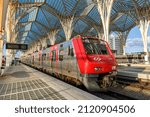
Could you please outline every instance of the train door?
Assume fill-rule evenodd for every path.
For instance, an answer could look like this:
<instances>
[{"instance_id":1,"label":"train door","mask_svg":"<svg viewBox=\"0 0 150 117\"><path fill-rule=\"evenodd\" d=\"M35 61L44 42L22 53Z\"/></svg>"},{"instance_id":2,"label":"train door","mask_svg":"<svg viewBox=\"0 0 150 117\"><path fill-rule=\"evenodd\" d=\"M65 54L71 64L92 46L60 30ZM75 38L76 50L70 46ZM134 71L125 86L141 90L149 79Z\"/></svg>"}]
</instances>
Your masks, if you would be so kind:
<instances>
[{"instance_id":1,"label":"train door","mask_svg":"<svg viewBox=\"0 0 150 117\"><path fill-rule=\"evenodd\" d=\"M42 68L42 51L39 51L39 56L38 54L39 60L39 68Z\"/></svg>"},{"instance_id":2,"label":"train door","mask_svg":"<svg viewBox=\"0 0 150 117\"><path fill-rule=\"evenodd\" d=\"M59 67L60 71L59 72L63 73L63 74L71 77L75 77L73 75L75 63L74 61L75 59L74 55L73 48L71 41L69 42L64 43L64 46L63 44L64 47L60 47L63 45L60 45L59 56Z\"/></svg>"},{"instance_id":3,"label":"train door","mask_svg":"<svg viewBox=\"0 0 150 117\"><path fill-rule=\"evenodd\" d=\"M47 60L46 64L46 68L49 73L50 71L50 64L51 62L50 57L50 53L49 52L51 51L48 51L46 55L46 60Z\"/></svg>"},{"instance_id":4,"label":"train door","mask_svg":"<svg viewBox=\"0 0 150 117\"><path fill-rule=\"evenodd\" d=\"M72 44L71 43L68 47L68 53L67 60L68 58L67 65L67 71L70 76L74 75L72 76L74 76L75 68L75 63L76 65L75 60L74 53Z\"/></svg>"},{"instance_id":5,"label":"train door","mask_svg":"<svg viewBox=\"0 0 150 117\"><path fill-rule=\"evenodd\" d=\"M61 67L65 64L63 64L64 55L64 51L63 44L61 44L59 48L59 63L58 61L59 66L58 64L59 68L58 72L61 74L63 74L62 70L63 68Z\"/></svg>"},{"instance_id":6,"label":"train door","mask_svg":"<svg viewBox=\"0 0 150 117\"><path fill-rule=\"evenodd\" d=\"M34 53L32 56L32 64L30 65L34 66Z\"/></svg>"},{"instance_id":7,"label":"train door","mask_svg":"<svg viewBox=\"0 0 150 117\"><path fill-rule=\"evenodd\" d=\"M46 69L46 54L44 54L46 53L42 54L42 68L45 69Z\"/></svg>"},{"instance_id":8,"label":"train door","mask_svg":"<svg viewBox=\"0 0 150 117\"><path fill-rule=\"evenodd\" d=\"M56 50L53 50L52 53L52 58L51 63L52 73L56 72Z\"/></svg>"}]
</instances>

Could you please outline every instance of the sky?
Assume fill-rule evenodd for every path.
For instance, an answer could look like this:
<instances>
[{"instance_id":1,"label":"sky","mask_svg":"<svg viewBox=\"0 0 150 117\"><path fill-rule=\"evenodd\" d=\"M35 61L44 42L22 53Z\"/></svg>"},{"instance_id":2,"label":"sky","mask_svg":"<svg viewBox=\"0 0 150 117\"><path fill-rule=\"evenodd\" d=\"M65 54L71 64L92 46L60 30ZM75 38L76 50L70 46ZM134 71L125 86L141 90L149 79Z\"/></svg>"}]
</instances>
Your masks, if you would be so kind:
<instances>
[{"instance_id":1,"label":"sky","mask_svg":"<svg viewBox=\"0 0 150 117\"><path fill-rule=\"evenodd\" d=\"M132 29L129 34L126 42L126 53L143 52L143 42L141 36L141 34L138 27L136 27ZM148 36L149 40L148 38L149 42L148 46L150 51L150 28L149 26Z\"/></svg>"}]
</instances>

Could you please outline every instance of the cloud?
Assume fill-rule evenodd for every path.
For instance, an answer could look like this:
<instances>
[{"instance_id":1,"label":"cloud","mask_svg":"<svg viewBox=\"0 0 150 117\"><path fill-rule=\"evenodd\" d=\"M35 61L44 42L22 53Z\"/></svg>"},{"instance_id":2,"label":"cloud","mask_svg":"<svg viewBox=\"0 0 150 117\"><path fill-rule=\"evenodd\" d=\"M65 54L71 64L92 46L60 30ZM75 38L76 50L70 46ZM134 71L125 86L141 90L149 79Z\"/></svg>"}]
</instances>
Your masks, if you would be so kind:
<instances>
[{"instance_id":1,"label":"cloud","mask_svg":"<svg viewBox=\"0 0 150 117\"><path fill-rule=\"evenodd\" d=\"M126 51L127 53L134 52L142 52L144 47L143 44L143 40L140 38L131 38L127 40L126 45ZM148 37L148 46L150 50L150 37Z\"/></svg>"}]
</instances>

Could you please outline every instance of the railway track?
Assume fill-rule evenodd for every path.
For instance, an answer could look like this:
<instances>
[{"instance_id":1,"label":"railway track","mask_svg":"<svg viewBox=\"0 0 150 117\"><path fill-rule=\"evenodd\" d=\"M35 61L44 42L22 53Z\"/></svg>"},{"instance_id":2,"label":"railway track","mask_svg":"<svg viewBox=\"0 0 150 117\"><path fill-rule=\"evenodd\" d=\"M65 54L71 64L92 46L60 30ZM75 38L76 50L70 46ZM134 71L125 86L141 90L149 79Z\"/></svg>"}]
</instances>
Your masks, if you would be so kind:
<instances>
[{"instance_id":1,"label":"railway track","mask_svg":"<svg viewBox=\"0 0 150 117\"><path fill-rule=\"evenodd\" d=\"M133 80L133 78L131 78L124 76L119 77L121 76L117 76L117 83L119 83L119 84L127 86L130 85L131 87L145 89L146 90L150 90L150 83L148 82L141 82L137 80Z\"/></svg>"},{"instance_id":2,"label":"railway track","mask_svg":"<svg viewBox=\"0 0 150 117\"><path fill-rule=\"evenodd\" d=\"M122 94L118 92L112 90L108 90L108 92L97 92L91 93L103 99L108 100L138 100L138 99L131 97L127 95Z\"/></svg>"}]
</instances>

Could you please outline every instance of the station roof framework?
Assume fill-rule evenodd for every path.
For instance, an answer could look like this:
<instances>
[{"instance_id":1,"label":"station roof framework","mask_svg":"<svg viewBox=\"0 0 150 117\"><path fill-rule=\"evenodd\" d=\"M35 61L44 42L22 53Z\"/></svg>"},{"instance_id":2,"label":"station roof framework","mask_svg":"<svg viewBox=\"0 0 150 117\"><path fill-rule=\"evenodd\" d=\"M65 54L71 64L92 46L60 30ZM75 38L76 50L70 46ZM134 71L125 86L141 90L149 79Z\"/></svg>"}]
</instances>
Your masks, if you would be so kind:
<instances>
[{"instance_id":1,"label":"station roof framework","mask_svg":"<svg viewBox=\"0 0 150 117\"><path fill-rule=\"evenodd\" d=\"M101 17L98 11L97 5L95 1L93 0L12 0L12 4L16 5L16 9L13 16L15 23L15 27L16 41L20 43L25 43L29 44L40 39L44 37L47 37L48 33L52 30L59 30L57 34L56 35L56 43L60 42L65 41L65 34L63 28L61 24L61 20L63 20L63 18L74 17L72 27L73 28L72 37L78 34L86 36L94 36L98 35L98 32L103 32ZM115 32L115 31L120 32L124 32L131 29L138 24L137 20L138 21L140 17L148 17L144 15L139 17L137 13L137 9L150 9L150 0L114 0L114 1L111 12L110 23L110 31Z\"/></svg>"}]
</instances>

